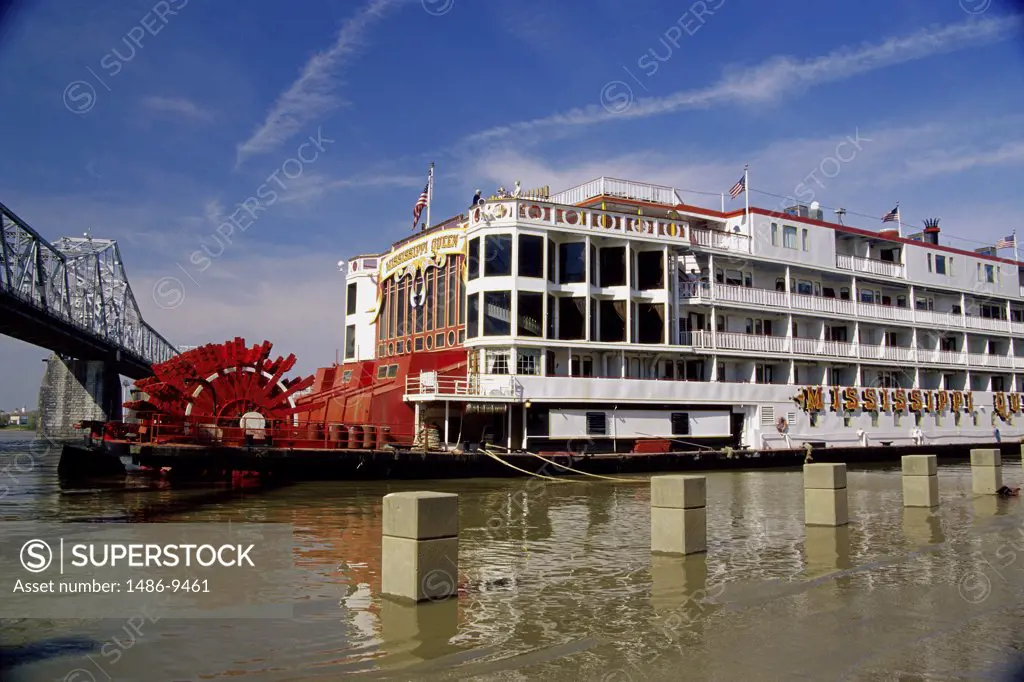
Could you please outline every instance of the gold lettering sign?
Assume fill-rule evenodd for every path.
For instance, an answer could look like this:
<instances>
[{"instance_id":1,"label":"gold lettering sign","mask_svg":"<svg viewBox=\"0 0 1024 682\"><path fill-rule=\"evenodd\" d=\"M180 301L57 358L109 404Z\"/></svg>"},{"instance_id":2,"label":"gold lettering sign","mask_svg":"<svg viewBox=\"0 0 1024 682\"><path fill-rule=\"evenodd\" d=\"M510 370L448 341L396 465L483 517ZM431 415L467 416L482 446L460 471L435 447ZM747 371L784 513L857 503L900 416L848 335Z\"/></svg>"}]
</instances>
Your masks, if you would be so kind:
<instances>
[{"instance_id":1,"label":"gold lettering sign","mask_svg":"<svg viewBox=\"0 0 1024 682\"><path fill-rule=\"evenodd\" d=\"M830 387L827 405L831 412L854 412L860 409L867 412L885 412L902 413L906 411L943 413L949 410L956 412L965 411L969 413L974 411L973 392L951 391L941 390L933 391L875 388L866 388L859 391L851 387ZM824 411L824 389L819 386L809 386L800 389L793 400L806 412ZM994 393L994 410L1001 414L1019 414L1024 412L1024 398L1019 394Z\"/></svg>"},{"instance_id":2,"label":"gold lettering sign","mask_svg":"<svg viewBox=\"0 0 1024 682\"><path fill-rule=\"evenodd\" d=\"M460 227L423 237L404 246L393 255L386 259L379 280L383 282L398 273L399 277L424 271L431 267L438 267L443 264L447 255L464 253L465 249L465 235L464 228Z\"/></svg>"},{"instance_id":3,"label":"gold lettering sign","mask_svg":"<svg viewBox=\"0 0 1024 682\"><path fill-rule=\"evenodd\" d=\"M1005 393L1001 392L996 392L994 395L994 404L993 408L995 412L999 414L1004 420L1008 418L1007 401Z\"/></svg>"}]
</instances>

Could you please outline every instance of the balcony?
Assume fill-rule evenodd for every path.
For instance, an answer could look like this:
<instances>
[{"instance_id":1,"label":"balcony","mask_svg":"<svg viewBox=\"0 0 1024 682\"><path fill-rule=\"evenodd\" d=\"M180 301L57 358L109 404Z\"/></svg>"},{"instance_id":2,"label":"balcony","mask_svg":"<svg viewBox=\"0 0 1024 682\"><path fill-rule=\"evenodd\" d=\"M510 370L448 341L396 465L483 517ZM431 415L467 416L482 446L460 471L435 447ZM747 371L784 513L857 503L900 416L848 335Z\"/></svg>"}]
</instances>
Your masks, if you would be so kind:
<instances>
[{"instance_id":1,"label":"balcony","mask_svg":"<svg viewBox=\"0 0 1024 682\"><path fill-rule=\"evenodd\" d=\"M920 323L944 327L963 327L965 323L962 315L951 312L938 312L926 310L916 310L914 314L918 322Z\"/></svg>"},{"instance_id":2,"label":"balcony","mask_svg":"<svg viewBox=\"0 0 1024 682\"><path fill-rule=\"evenodd\" d=\"M899 279L904 279L904 269L902 264L842 254L836 254L836 267L841 269Z\"/></svg>"},{"instance_id":3,"label":"balcony","mask_svg":"<svg viewBox=\"0 0 1024 682\"><path fill-rule=\"evenodd\" d=\"M690 235L690 243L695 246L731 252L735 252L747 254L751 253L751 239L746 235L699 228L691 228Z\"/></svg>"},{"instance_id":4,"label":"balcony","mask_svg":"<svg viewBox=\"0 0 1024 682\"><path fill-rule=\"evenodd\" d=\"M552 201L562 204L576 205L600 196L616 197L665 205L671 207L684 203L674 188L644 183L640 183L605 177L601 177L551 196Z\"/></svg>"},{"instance_id":5,"label":"balcony","mask_svg":"<svg viewBox=\"0 0 1024 682\"><path fill-rule=\"evenodd\" d=\"M786 337L746 334L731 332L719 332L715 334L713 340L711 332L702 331L693 333L693 346L705 349L734 350L757 352L765 352L780 353L785 352Z\"/></svg>"},{"instance_id":6,"label":"balcony","mask_svg":"<svg viewBox=\"0 0 1024 682\"><path fill-rule=\"evenodd\" d=\"M436 372L423 371L417 376L406 377L405 398L416 400L426 400L465 397L477 399L492 399L498 402L506 402L520 399L521 389L514 376L493 374L472 374L465 377L450 377L438 376Z\"/></svg>"}]
</instances>

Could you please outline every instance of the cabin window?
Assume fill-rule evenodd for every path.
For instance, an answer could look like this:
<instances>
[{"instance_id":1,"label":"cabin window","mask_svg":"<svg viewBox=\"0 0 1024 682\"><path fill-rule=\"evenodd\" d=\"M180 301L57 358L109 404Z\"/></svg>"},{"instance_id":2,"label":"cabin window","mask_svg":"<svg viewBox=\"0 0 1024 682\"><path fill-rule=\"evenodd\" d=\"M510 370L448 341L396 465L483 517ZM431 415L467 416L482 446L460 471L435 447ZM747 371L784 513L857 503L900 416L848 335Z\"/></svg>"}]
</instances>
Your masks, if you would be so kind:
<instances>
[{"instance_id":1,"label":"cabin window","mask_svg":"<svg viewBox=\"0 0 1024 682\"><path fill-rule=\"evenodd\" d=\"M558 338L562 340L580 340L584 338L585 330L584 324L586 299L581 297L561 297L556 299L558 303Z\"/></svg>"},{"instance_id":2,"label":"cabin window","mask_svg":"<svg viewBox=\"0 0 1024 682\"><path fill-rule=\"evenodd\" d=\"M814 291L814 285L812 282L805 280L798 280L797 283L796 291L798 294L809 295L813 295Z\"/></svg>"},{"instance_id":3,"label":"cabin window","mask_svg":"<svg viewBox=\"0 0 1024 682\"><path fill-rule=\"evenodd\" d=\"M342 381L343 383L347 383L351 380L352 374L352 370L345 370L343 373Z\"/></svg>"},{"instance_id":4,"label":"cabin window","mask_svg":"<svg viewBox=\"0 0 1024 682\"><path fill-rule=\"evenodd\" d=\"M607 435L607 418L605 412L586 412L586 433L589 435Z\"/></svg>"},{"instance_id":5,"label":"cabin window","mask_svg":"<svg viewBox=\"0 0 1024 682\"><path fill-rule=\"evenodd\" d=\"M771 246L778 246L778 223L771 223L770 229L771 241Z\"/></svg>"},{"instance_id":6,"label":"cabin window","mask_svg":"<svg viewBox=\"0 0 1024 682\"><path fill-rule=\"evenodd\" d=\"M832 299L836 298L835 291L833 287L823 287L822 292L823 297L828 298L832 298Z\"/></svg>"},{"instance_id":7,"label":"cabin window","mask_svg":"<svg viewBox=\"0 0 1024 682\"><path fill-rule=\"evenodd\" d=\"M784 226L783 231L783 247L791 249L797 249L797 228L792 226Z\"/></svg>"},{"instance_id":8,"label":"cabin window","mask_svg":"<svg viewBox=\"0 0 1024 682\"><path fill-rule=\"evenodd\" d=\"M785 292L785 278L776 278L775 285L775 290L779 292Z\"/></svg>"},{"instance_id":9,"label":"cabin window","mask_svg":"<svg viewBox=\"0 0 1024 682\"><path fill-rule=\"evenodd\" d=\"M742 271L736 270L725 270L725 285L742 286L743 282L743 275Z\"/></svg>"},{"instance_id":10,"label":"cabin window","mask_svg":"<svg viewBox=\"0 0 1024 682\"><path fill-rule=\"evenodd\" d=\"M348 285L347 290L346 313L348 315L352 315L356 313L357 305L357 284L353 282Z\"/></svg>"},{"instance_id":11,"label":"cabin window","mask_svg":"<svg viewBox=\"0 0 1024 682\"><path fill-rule=\"evenodd\" d=\"M345 359L350 359L355 357L356 353L355 351L356 347L356 325L348 325L346 329L346 336Z\"/></svg>"},{"instance_id":12,"label":"cabin window","mask_svg":"<svg viewBox=\"0 0 1024 682\"><path fill-rule=\"evenodd\" d=\"M897 295L896 299L896 303L897 307L903 308L907 308L907 295Z\"/></svg>"},{"instance_id":13,"label":"cabin window","mask_svg":"<svg viewBox=\"0 0 1024 682\"><path fill-rule=\"evenodd\" d=\"M468 318L466 328L466 337L473 338L479 336L479 294L472 294L467 297Z\"/></svg>"},{"instance_id":14,"label":"cabin window","mask_svg":"<svg viewBox=\"0 0 1024 682\"><path fill-rule=\"evenodd\" d=\"M480 272L479 267L479 258L480 238L474 238L470 240L468 250L468 273L467 277L469 280L473 280L479 277Z\"/></svg>"},{"instance_id":15,"label":"cabin window","mask_svg":"<svg viewBox=\"0 0 1024 682\"><path fill-rule=\"evenodd\" d=\"M542 333L543 303L543 293L518 292L517 333L520 336L540 337Z\"/></svg>"},{"instance_id":16,"label":"cabin window","mask_svg":"<svg viewBox=\"0 0 1024 682\"><path fill-rule=\"evenodd\" d=\"M689 435L689 417L688 413L671 413L671 427L673 436Z\"/></svg>"},{"instance_id":17,"label":"cabin window","mask_svg":"<svg viewBox=\"0 0 1024 682\"><path fill-rule=\"evenodd\" d=\"M882 295L881 304L884 306L891 306L892 304L892 300L891 296Z\"/></svg>"},{"instance_id":18,"label":"cabin window","mask_svg":"<svg viewBox=\"0 0 1024 682\"><path fill-rule=\"evenodd\" d=\"M723 283L723 273L721 269L720 268L716 268L715 273L715 278L716 282L720 284Z\"/></svg>"},{"instance_id":19,"label":"cabin window","mask_svg":"<svg viewBox=\"0 0 1024 682\"><path fill-rule=\"evenodd\" d=\"M850 300L850 289L847 287L841 287L839 291L840 291L839 298L842 300Z\"/></svg>"},{"instance_id":20,"label":"cabin window","mask_svg":"<svg viewBox=\"0 0 1024 682\"><path fill-rule=\"evenodd\" d=\"M518 238L518 246L517 267L519 276L542 279L544 275L544 259L543 255L544 245L543 237L533 235L521 234Z\"/></svg>"},{"instance_id":21,"label":"cabin window","mask_svg":"<svg viewBox=\"0 0 1024 682\"><path fill-rule=\"evenodd\" d=\"M511 274L512 252L512 236L507 234L486 235L484 246L484 276L507 276Z\"/></svg>"},{"instance_id":22,"label":"cabin window","mask_svg":"<svg viewBox=\"0 0 1024 682\"><path fill-rule=\"evenodd\" d=\"M378 379L386 378L387 372L388 367L386 365L382 365L378 367L377 376Z\"/></svg>"},{"instance_id":23,"label":"cabin window","mask_svg":"<svg viewBox=\"0 0 1024 682\"><path fill-rule=\"evenodd\" d=\"M664 282L663 251L642 251L637 253L637 290L655 290L664 288Z\"/></svg>"},{"instance_id":24,"label":"cabin window","mask_svg":"<svg viewBox=\"0 0 1024 682\"><path fill-rule=\"evenodd\" d=\"M744 286L751 289L753 285L752 280L752 275L749 271L744 274Z\"/></svg>"},{"instance_id":25,"label":"cabin window","mask_svg":"<svg viewBox=\"0 0 1024 682\"><path fill-rule=\"evenodd\" d=\"M802 229L801 238L802 239L801 246L802 250L806 252L809 248L809 231L806 227Z\"/></svg>"},{"instance_id":26,"label":"cabin window","mask_svg":"<svg viewBox=\"0 0 1024 682\"><path fill-rule=\"evenodd\" d=\"M484 293L484 336L506 336L511 334L511 291L489 291Z\"/></svg>"},{"instance_id":27,"label":"cabin window","mask_svg":"<svg viewBox=\"0 0 1024 682\"><path fill-rule=\"evenodd\" d=\"M820 297L822 293L821 283L817 282L813 282L813 287L814 295Z\"/></svg>"},{"instance_id":28,"label":"cabin window","mask_svg":"<svg viewBox=\"0 0 1024 682\"><path fill-rule=\"evenodd\" d=\"M928 272L933 272L933 255L929 252L927 255L927 268Z\"/></svg>"},{"instance_id":29,"label":"cabin window","mask_svg":"<svg viewBox=\"0 0 1024 682\"><path fill-rule=\"evenodd\" d=\"M519 349L517 356L517 373L521 375L540 375L540 351L532 349Z\"/></svg>"},{"instance_id":30,"label":"cabin window","mask_svg":"<svg viewBox=\"0 0 1024 682\"><path fill-rule=\"evenodd\" d=\"M625 247L602 247L599 251L599 287L622 286L626 284Z\"/></svg>"},{"instance_id":31,"label":"cabin window","mask_svg":"<svg viewBox=\"0 0 1024 682\"><path fill-rule=\"evenodd\" d=\"M995 283L996 279L996 273L995 266L991 264L984 264L978 263L978 280L985 283Z\"/></svg>"},{"instance_id":32,"label":"cabin window","mask_svg":"<svg viewBox=\"0 0 1024 682\"><path fill-rule=\"evenodd\" d=\"M571 242L560 245L560 257L559 264L561 276L560 283L580 283L585 282L585 244L582 242Z\"/></svg>"},{"instance_id":33,"label":"cabin window","mask_svg":"<svg viewBox=\"0 0 1024 682\"><path fill-rule=\"evenodd\" d=\"M556 275L556 257L557 251L556 246L553 240L549 239L547 242L547 280L553 283L557 282Z\"/></svg>"},{"instance_id":34,"label":"cabin window","mask_svg":"<svg viewBox=\"0 0 1024 682\"><path fill-rule=\"evenodd\" d=\"M509 353L506 351L501 351L485 350L486 362L486 369L489 374L505 375L509 374Z\"/></svg>"},{"instance_id":35,"label":"cabin window","mask_svg":"<svg viewBox=\"0 0 1024 682\"><path fill-rule=\"evenodd\" d=\"M390 378L395 378L397 374L398 366L397 364L393 364L388 366L387 377Z\"/></svg>"},{"instance_id":36,"label":"cabin window","mask_svg":"<svg viewBox=\"0 0 1024 682\"><path fill-rule=\"evenodd\" d=\"M769 384L773 383L773 365L755 364L755 383L762 384Z\"/></svg>"}]
</instances>

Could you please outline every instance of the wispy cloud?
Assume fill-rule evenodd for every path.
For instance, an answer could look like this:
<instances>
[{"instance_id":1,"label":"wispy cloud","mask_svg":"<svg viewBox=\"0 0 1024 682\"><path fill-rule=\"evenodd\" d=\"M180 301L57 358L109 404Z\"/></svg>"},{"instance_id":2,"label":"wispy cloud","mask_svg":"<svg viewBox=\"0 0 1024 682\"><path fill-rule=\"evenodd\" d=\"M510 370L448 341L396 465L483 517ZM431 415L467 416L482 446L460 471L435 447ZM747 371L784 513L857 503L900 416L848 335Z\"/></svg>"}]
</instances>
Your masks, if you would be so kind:
<instances>
[{"instance_id":1,"label":"wispy cloud","mask_svg":"<svg viewBox=\"0 0 1024 682\"><path fill-rule=\"evenodd\" d=\"M335 42L329 49L314 56L306 63L299 78L277 98L263 122L247 140L238 145L236 167L252 156L272 150L298 132L308 123L345 104L337 91L336 75L365 43L365 33L392 9L410 0L371 0L356 15L345 21L338 32Z\"/></svg>"},{"instance_id":2,"label":"wispy cloud","mask_svg":"<svg viewBox=\"0 0 1024 682\"><path fill-rule=\"evenodd\" d=\"M422 187L423 176L400 175L383 175L385 174L355 176L350 178L334 178L320 174L309 173L291 182L288 193L281 196L281 203L287 203L308 204L336 190L346 189L409 188Z\"/></svg>"},{"instance_id":3,"label":"wispy cloud","mask_svg":"<svg viewBox=\"0 0 1024 682\"><path fill-rule=\"evenodd\" d=\"M879 69L1008 38L1023 24L1019 14L922 29L912 34L854 48L845 47L823 56L800 60L787 56L773 57L754 67L729 70L721 79L707 87L679 91L668 96L637 99L615 113L608 111L600 103L541 118L497 127L469 136L464 143L485 142L514 134L570 126L583 126L630 118L643 118L686 110L710 108L730 104L753 104L770 102L817 85L840 80Z\"/></svg>"},{"instance_id":4,"label":"wispy cloud","mask_svg":"<svg viewBox=\"0 0 1024 682\"><path fill-rule=\"evenodd\" d=\"M156 113L170 114L199 121L208 121L212 119L211 113L187 99L156 96L151 96L144 99L142 103L145 108Z\"/></svg>"},{"instance_id":5,"label":"wispy cloud","mask_svg":"<svg viewBox=\"0 0 1024 682\"><path fill-rule=\"evenodd\" d=\"M1024 163L1024 140L1007 141L995 149L981 150L974 147L935 152L928 156L907 161L907 170L917 176L924 177L941 174L955 173L981 167Z\"/></svg>"}]
</instances>

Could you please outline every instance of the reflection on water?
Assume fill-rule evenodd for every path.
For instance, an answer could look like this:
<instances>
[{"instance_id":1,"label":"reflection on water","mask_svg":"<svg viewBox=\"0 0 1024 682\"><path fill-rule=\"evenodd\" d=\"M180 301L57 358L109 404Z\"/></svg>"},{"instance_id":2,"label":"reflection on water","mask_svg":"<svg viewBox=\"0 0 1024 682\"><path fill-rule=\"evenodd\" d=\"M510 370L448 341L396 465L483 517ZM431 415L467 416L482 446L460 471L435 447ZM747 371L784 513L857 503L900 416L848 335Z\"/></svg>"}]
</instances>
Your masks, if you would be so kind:
<instances>
[{"instance_id":1,"label":"reflection on water","mask_svg":"<svg viewBox=\"0 0 1024 682\"><path fill-rule=\"evenodd\" d=\"M124 644L123 622L108 620L84 622L23 621L2 623L8 659L19 663L4 675L15 680L165 679L334 680L343 675L401 679L594 679L598 680L891 679L899 670L925 678L1000 677L1018 645L1018 604L1024 584L1024 537L1020 499L974 498L967 466L944 466L939 473L942 504L937 510L903 509L899 472L891 468L849 472L850 526L838 528L804 527L802 479L799 471L708 473L708 553L684 557L650 555L649 485L597 481L502 480L303 484L266 491L169 487L134 481L117 490L60 491L55 478L56 458L41 458L0 501L5 536L34 519L181 522L284 522L295 526L294 562L301 570L294 618L287 621L157 621L122 649L116 661L101 649L115 637ZM427 488L460 494L460 597L415 607L380 596L381 497L390 492ZM0 469L30 445L0 439ZM1022 472L1006 467L1007 484L1017 485Z\"/></svg>"}]
</instances>

